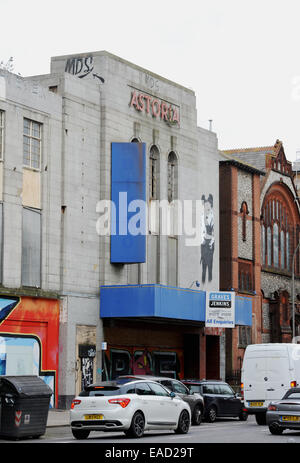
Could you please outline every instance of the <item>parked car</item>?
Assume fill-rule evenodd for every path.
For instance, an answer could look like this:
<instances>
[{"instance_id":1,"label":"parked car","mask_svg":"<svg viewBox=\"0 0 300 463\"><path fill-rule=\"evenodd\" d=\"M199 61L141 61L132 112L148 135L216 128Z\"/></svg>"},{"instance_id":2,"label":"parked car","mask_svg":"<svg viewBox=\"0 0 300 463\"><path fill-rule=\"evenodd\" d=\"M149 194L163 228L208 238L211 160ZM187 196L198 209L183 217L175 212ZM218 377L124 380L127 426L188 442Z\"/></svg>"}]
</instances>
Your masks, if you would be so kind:
<instances>
[{"instance_id":1,"label":"parked car","mask_svg":"<svg viewBox=\"0 0 300 463\"><path fill-rule=\"evenodd\" d=\"M242 399L238 394L234 392L232 388L225 382L217 380L191 380L187 379L182 381L192 392L199 393L204 397L204 418L209 422L214 422L219 417L237 417L242 421L246 421L248 417L247 412L243 404Z\"/></svg>"},{"instance_id":2,"label":"parked car","mask_svg":"<svg viewBox=\"0 0 300 463\"><path fill-rule=\"evenodd\" d=\"M290 388L283 397L282 400L273 402L270 403L266 414L266 422L269 427L270 432L275 435L280 435L286 429L291 429L300 430L300 388Z\"/></svg>"},{"instance_id":3,"label":"parked car","mask_svg":"<svg viewBox=\"0 0 300 463\"><path fill-rule=\"evenodd\" d=\"M295 387L300 384L300 363L298 360L300 357L300 345L291 343L266 343L264 344L254 344L247 346L243 360L241 380L241 387L244 398L245 406L249 414L255 414L256 421L258 425L266 425L266 413L270 402L280 400L291 387Z\"/></svg>"},{"instance_id":4,"label":"parked car","mask_svg":"<svg viewBox=\"0 0 300 463\"><path fill-rule=\"evenodd\" d=\"M124 381L102 382L88 386L72 401L70 413L70 423L73 436L77 439L86 439L92 431L124 431L127 436L139 438L143 436L145 430L173 430L177 433L184 434L189 431L191 416L190 409L184 401L158 383L147 380L142 381L129 379Z\"/></svg>"},{"instance_id":5,"label":"parked car","mask_svg":"<svg viewBox=\"0 0 300 463\"><path fill-rule=\"evenodd\" d=\"M166 387L170 392L173 392L180 397L189 404L192 418L191 419L192 425L200 425L204 411L204 400L201 394L195 393L191 391L180 381L173 378L164 377L147 375L127 375L125 376L119 376L119 379L124 378L132 378L142 380L146 380L144 379L155 381Z\"/></svg>"}]
</instances>

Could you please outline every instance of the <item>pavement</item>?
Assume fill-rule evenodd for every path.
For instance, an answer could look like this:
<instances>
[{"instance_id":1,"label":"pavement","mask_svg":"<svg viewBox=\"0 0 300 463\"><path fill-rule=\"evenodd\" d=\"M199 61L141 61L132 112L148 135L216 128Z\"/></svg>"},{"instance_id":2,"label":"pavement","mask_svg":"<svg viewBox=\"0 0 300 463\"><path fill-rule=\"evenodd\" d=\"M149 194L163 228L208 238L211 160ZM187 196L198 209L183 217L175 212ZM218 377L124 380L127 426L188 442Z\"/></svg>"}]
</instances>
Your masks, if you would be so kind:
<instances>
[{"instance_id":1,"label":"pavement","mask_svg":"<svg viewBox=\"0 0 300 463\"><path fill-rule=\"evenodd\" d=\"M69 410L55 409L50 409L48 413L47 426L47 427L68 426L69 426L70 422L70 412Z\"/></svg>"}]
</instances>

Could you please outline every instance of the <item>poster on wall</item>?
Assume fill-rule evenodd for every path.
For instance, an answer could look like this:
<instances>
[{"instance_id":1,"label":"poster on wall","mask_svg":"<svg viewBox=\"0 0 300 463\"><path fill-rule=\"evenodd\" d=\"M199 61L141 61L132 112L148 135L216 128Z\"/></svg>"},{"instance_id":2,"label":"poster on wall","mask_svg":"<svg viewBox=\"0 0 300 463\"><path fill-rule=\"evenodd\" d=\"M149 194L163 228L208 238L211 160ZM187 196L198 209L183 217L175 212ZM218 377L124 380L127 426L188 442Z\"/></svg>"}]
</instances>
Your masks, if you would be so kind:
<instances>
[{"instance_id":1,"label":"poster on wall","mask_svg":"<svg viewBox=\"0 0 300 463\"><path fill-rule=\"evenodd\" d=\"M226 328L235 328L235 293L230 291L227 292L223 291L206 291L206 308L205 327Z\"/></svg>"}]
</instances>

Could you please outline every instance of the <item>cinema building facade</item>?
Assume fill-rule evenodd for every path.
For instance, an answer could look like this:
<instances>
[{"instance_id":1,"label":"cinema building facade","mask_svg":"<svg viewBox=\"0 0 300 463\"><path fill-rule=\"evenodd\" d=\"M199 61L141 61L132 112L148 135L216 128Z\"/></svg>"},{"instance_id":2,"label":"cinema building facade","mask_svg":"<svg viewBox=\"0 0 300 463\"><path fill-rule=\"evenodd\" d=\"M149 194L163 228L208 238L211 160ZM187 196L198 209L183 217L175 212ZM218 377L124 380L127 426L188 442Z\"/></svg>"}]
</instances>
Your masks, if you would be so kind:
<instances>
[{"instance_id":1,"label":"cinema building facade","mask_svg":"<svg viewBox=\"0 0 300 463\"><path fill-rule=\"evenodd\" d=\"M225 379L225 329L205 328L205 301L207 292L219 290L219 155L216 134L197 125L196 99L193 91L104 51L67 56L52 57L50 74L23 78L1 70L1 88L0 109L2 113L3 153L2 167L7 179L3 184L3 241L4 257L11 247L12 234L7 217L13 213L19 218L16 223L18 240L13 244L18 252L9 267L7 257L3 262L2 294L30 296L28 322L34 317L41 317L41 323L55 317L54 330L59 326L59 340L53 337L51 349L55 345L56 397L54 407L67 408L73 397L87 384L103 379L112 379L123 373L152 373L177 377L209 377ZM243 295L236 301L236 325L251 325L252 304ZM26 263L26 252L32 252L36 262L40 262L39 275L12 281L8 275L21 275L22 265ZM0 337L10 337L10 314L6 311L0 326ZM39 301L42 297L54 302L42 305ZM53 360L49 345L45 343L44 348ZM26 328L13 328L25 336ZM30 361L25 372L30 373Z\"/></svg>"}]
</instances>

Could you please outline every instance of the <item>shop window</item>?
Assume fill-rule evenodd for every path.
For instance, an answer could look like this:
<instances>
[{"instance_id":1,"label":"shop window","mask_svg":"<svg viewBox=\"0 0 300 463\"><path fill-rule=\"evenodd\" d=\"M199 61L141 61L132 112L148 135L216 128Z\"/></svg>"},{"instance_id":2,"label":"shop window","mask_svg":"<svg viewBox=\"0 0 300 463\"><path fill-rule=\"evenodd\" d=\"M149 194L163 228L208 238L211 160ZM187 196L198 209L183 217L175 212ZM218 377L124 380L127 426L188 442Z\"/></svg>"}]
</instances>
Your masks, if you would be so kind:
<instances>
[{"instance_id":1,"label":"shop window","mask_svg":"<svg viewBox=\"0 0 300 463\"><path fill-rule=\"evenodd\" d=\"M40 211L27 208L23 208L22 238L22 286L41 287L41 215Z\"/></svg>"}]
</instances>

